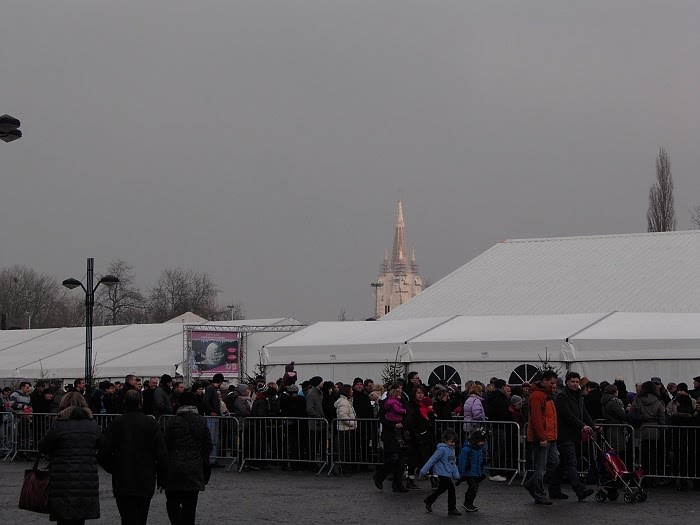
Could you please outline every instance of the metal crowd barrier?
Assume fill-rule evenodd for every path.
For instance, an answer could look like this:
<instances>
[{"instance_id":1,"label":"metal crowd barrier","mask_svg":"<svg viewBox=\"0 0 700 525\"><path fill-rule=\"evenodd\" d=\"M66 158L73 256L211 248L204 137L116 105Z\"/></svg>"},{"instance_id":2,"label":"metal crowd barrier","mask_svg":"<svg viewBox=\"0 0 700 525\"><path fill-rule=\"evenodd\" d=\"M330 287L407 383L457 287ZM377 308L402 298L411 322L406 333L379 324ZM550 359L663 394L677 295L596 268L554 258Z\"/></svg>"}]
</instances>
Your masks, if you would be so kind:
<instances>
[{"instance_id":1,"label":"metal crowd barrier","mask_svg":"<svg viewBox=\"0 0 700 525\"><path fill-rule=\"evenodd\" d=\"M485 429L487 433L487 440L489 461L488 465L489 475L503 474L508 480L509 486L513 482L517 475L524 471L524 459L523 442L521 438L521 429L518 423L511 421L482 421L471 424ZM462 445L469 436L468 432L464 430L464 421L455 419L448 420L435 420L435 427L436 438L438 443L442 441L442 434L448 427L456 431L459 437L459 446L456 452L458 456Z\"/></svg>"},{"instance_id":2,"label":"metal crowd barrier","mask_svg":"<svg viewBox=\"0 0 700 525\"><path fill-rule=\"evenodd\" d=\"M367 419L336 419L331 422L331 427L333 431L330 449L330 465L328 475L332 473L335 465L380 465L384 462L379 420L372 418Z\"/></svg>"},{"instance_id":3,"label":"metal crowd barrier","mask_svg":"<svg viewBox=\"0 0 700 525\"><path fill-rule=\"evenodd\" d=\"M643 472L643 477L668 478L683 480L695 480L700 479L700 457L697 453L700 449L700 428L693 426L674 426L644 425L635 430L635 436L638 440L639 444L638 460Z\"/></svg>"},{"instance_id":4,"label":"metal crowd barrier","mask_svg":"<svg viewBox=\"0 0 700 525\"><path fill-rule=\"evenodd\" d=\"M16 428L14 414L10 412L0 413L0 456L2 460L13 459L16 453L15 449L16 445Z\"/></svg>"},{"instance_id":5,"label":"metal crowd barrier","mask_svg":"<svg viewBox=\"0 0 700 525\"><path fill-rule=\"evenodd\" d=\"M270 462L280 463L287 467L294 463L315 463L319 465L318 476L328 464L328 454L330 437L328 422L322 418L292 418L278 417L270 418L248 417L243 419L241 431L241 463L239 471L247 467L267 469Z\"/></svg>"}]
</instances>

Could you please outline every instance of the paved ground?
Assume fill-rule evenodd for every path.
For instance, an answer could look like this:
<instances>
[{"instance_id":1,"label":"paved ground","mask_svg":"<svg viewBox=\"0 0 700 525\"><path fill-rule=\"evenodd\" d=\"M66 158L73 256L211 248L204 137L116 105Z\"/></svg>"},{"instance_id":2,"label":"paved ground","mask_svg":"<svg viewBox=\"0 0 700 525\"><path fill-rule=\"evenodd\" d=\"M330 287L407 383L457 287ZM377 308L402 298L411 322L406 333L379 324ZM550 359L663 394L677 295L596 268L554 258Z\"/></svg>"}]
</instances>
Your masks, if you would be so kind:
<instances>
[{"instance_id":1,"label":"paved ground","mask_svg":"<svg viewBox=\"0 0 700 525\"><path fill-rule=\"evenodd\" d=\"M277 470L239 473L214 470L211 483L200 497L198 511L198 523L234 523L238 524L279 523L308 523L317 517L332 520L333 524L423 523L428 524L444 523L446 519L446 496L442 497L435 505L432 515L425 512L422 500L429 492L428 481L420 482L422 490L404 494L392 494L389 482L385 482L386 489L381 493L374 487L369 472L350 477L316 477L312 472L290 473ZM571 500L557 502L551 507L536 506L521 487L486 481L482 485L478 499L479 512L449 519L456 522L516 524L545 522L549 525L587 519L591 523L630 523L633 519L648 523L668 523L678 517L682 523L698 522L700 492L677 492L671 488L653 489L646 503L625 504L621 501L598 503L593 498L583 503ZM27 525L48 523L48 517L16 509L24 471L30 463L0 463L0 514L2 523ZM119 525L119 517L111 490L111 476L101 470L100 483L102 519L86 523ZM165 495L156 493L152 502L149 525L169 524L165 510ZM466 488L461 485L458 489L458 503Z\"/></svg>"}]
</instances>

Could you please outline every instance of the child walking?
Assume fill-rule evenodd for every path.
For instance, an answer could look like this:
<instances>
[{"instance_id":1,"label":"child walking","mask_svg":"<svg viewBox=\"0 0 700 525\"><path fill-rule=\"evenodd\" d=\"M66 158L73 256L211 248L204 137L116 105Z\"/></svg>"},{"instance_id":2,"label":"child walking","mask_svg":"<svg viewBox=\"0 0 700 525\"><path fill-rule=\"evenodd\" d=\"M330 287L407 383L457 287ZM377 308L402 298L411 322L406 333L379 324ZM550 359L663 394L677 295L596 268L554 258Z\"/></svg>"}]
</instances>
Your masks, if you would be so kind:
<instances>
[{"instance_id":1,"label":"child walking","mask_svg":"<svg viewBox=\"0 0 700 525\"><path fill-rule=\"evenodd\" d=\"M432 467L434 474L438 476L439 482L437 489L424 500L426 510L432 513L432 506L439 496L446 491L448 492L448 515L453 516L459 516L463 514L456 509L456 495L454 481L460 479L459 471L457 467L455 453L454 449L457 438L456 432L452 429L446 429L442 436L443 442L438 445L436 450L420 471L420 478L426 477Z\"/></svg>"},{"instance_id":2,"label":"child walking","mask_svg":"<svg viewBox=\"0 0 700 525\"><path fill-rule=\"evenodd\" d=\"M462 479L466 481L468 488L465 493L464 500L462 507L466 512L477 512L478 508L474 503L479 487L479 483L486 477L485 469L487 445L486 442L486 434L483 429L478 429L473 432L465 443L460 453L459 460L459 471Z\"/></svg>"}]
</instances>

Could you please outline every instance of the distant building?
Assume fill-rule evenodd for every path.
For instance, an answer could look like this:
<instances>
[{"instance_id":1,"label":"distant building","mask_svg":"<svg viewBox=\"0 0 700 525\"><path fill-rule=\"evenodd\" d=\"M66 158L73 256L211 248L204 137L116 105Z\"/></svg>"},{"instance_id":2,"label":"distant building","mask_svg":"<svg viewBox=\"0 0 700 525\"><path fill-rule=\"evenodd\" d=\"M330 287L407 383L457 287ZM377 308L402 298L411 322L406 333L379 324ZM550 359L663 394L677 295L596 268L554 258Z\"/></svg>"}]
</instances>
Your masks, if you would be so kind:
<instances>
[{"instance_id":1,"label":"distant building","mask_svg":"<svg viewBox=\"0 0 700 525\"><path fill-rule=\"evenodd\" d=\"M390 263L385 249L383 262L380 268L380 274L376 281L370 284L374 290L374 318L378 318L390 312L421 292L423 288L423 282L418 273L414 249L409 262L406 244L405 227L401 200L399 201L391 261Z\"/></svg>"}]
</instances>

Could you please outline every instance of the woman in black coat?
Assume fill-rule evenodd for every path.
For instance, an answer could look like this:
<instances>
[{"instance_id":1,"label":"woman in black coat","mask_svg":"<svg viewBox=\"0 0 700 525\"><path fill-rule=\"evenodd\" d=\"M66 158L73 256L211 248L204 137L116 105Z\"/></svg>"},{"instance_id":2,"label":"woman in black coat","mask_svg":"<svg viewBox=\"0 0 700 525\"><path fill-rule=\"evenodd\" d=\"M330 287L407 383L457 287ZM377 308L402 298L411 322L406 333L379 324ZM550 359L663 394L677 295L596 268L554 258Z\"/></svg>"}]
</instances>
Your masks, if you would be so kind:
<instances>
[{"instance_id":1,"label":"woman in black coat","mask_svg":"<svg viewBox=\"0 0 700 525\"><path fill-rule=\"evenodd\" d=\"M168 418L164 433L168 454L168 469L162 486L166 494L166 510L172 524L193 525L195 521L198 493L204 490L210 474L208 459L212 449L211 435L203 417L197 412L195 393L185 391L180 398L180 404L175 417Z\"/></svg>"},{"instance_id":2,"label":"woman in black coat","mask_svg":"<svg viewBox=\"0 0 700 525\"><path fill-rule=\"evenodd\" d=\"M62 525L84 524L86 519L96 519L100 518L99 493L99 480L97 466L97 453L103 446L103 438L84 397L75 391L64 395L59 406L59 412L51 427L38 444L39 451L49 457L50 482L49 495L50 520Z\"/></svg>"}]
</instances>

